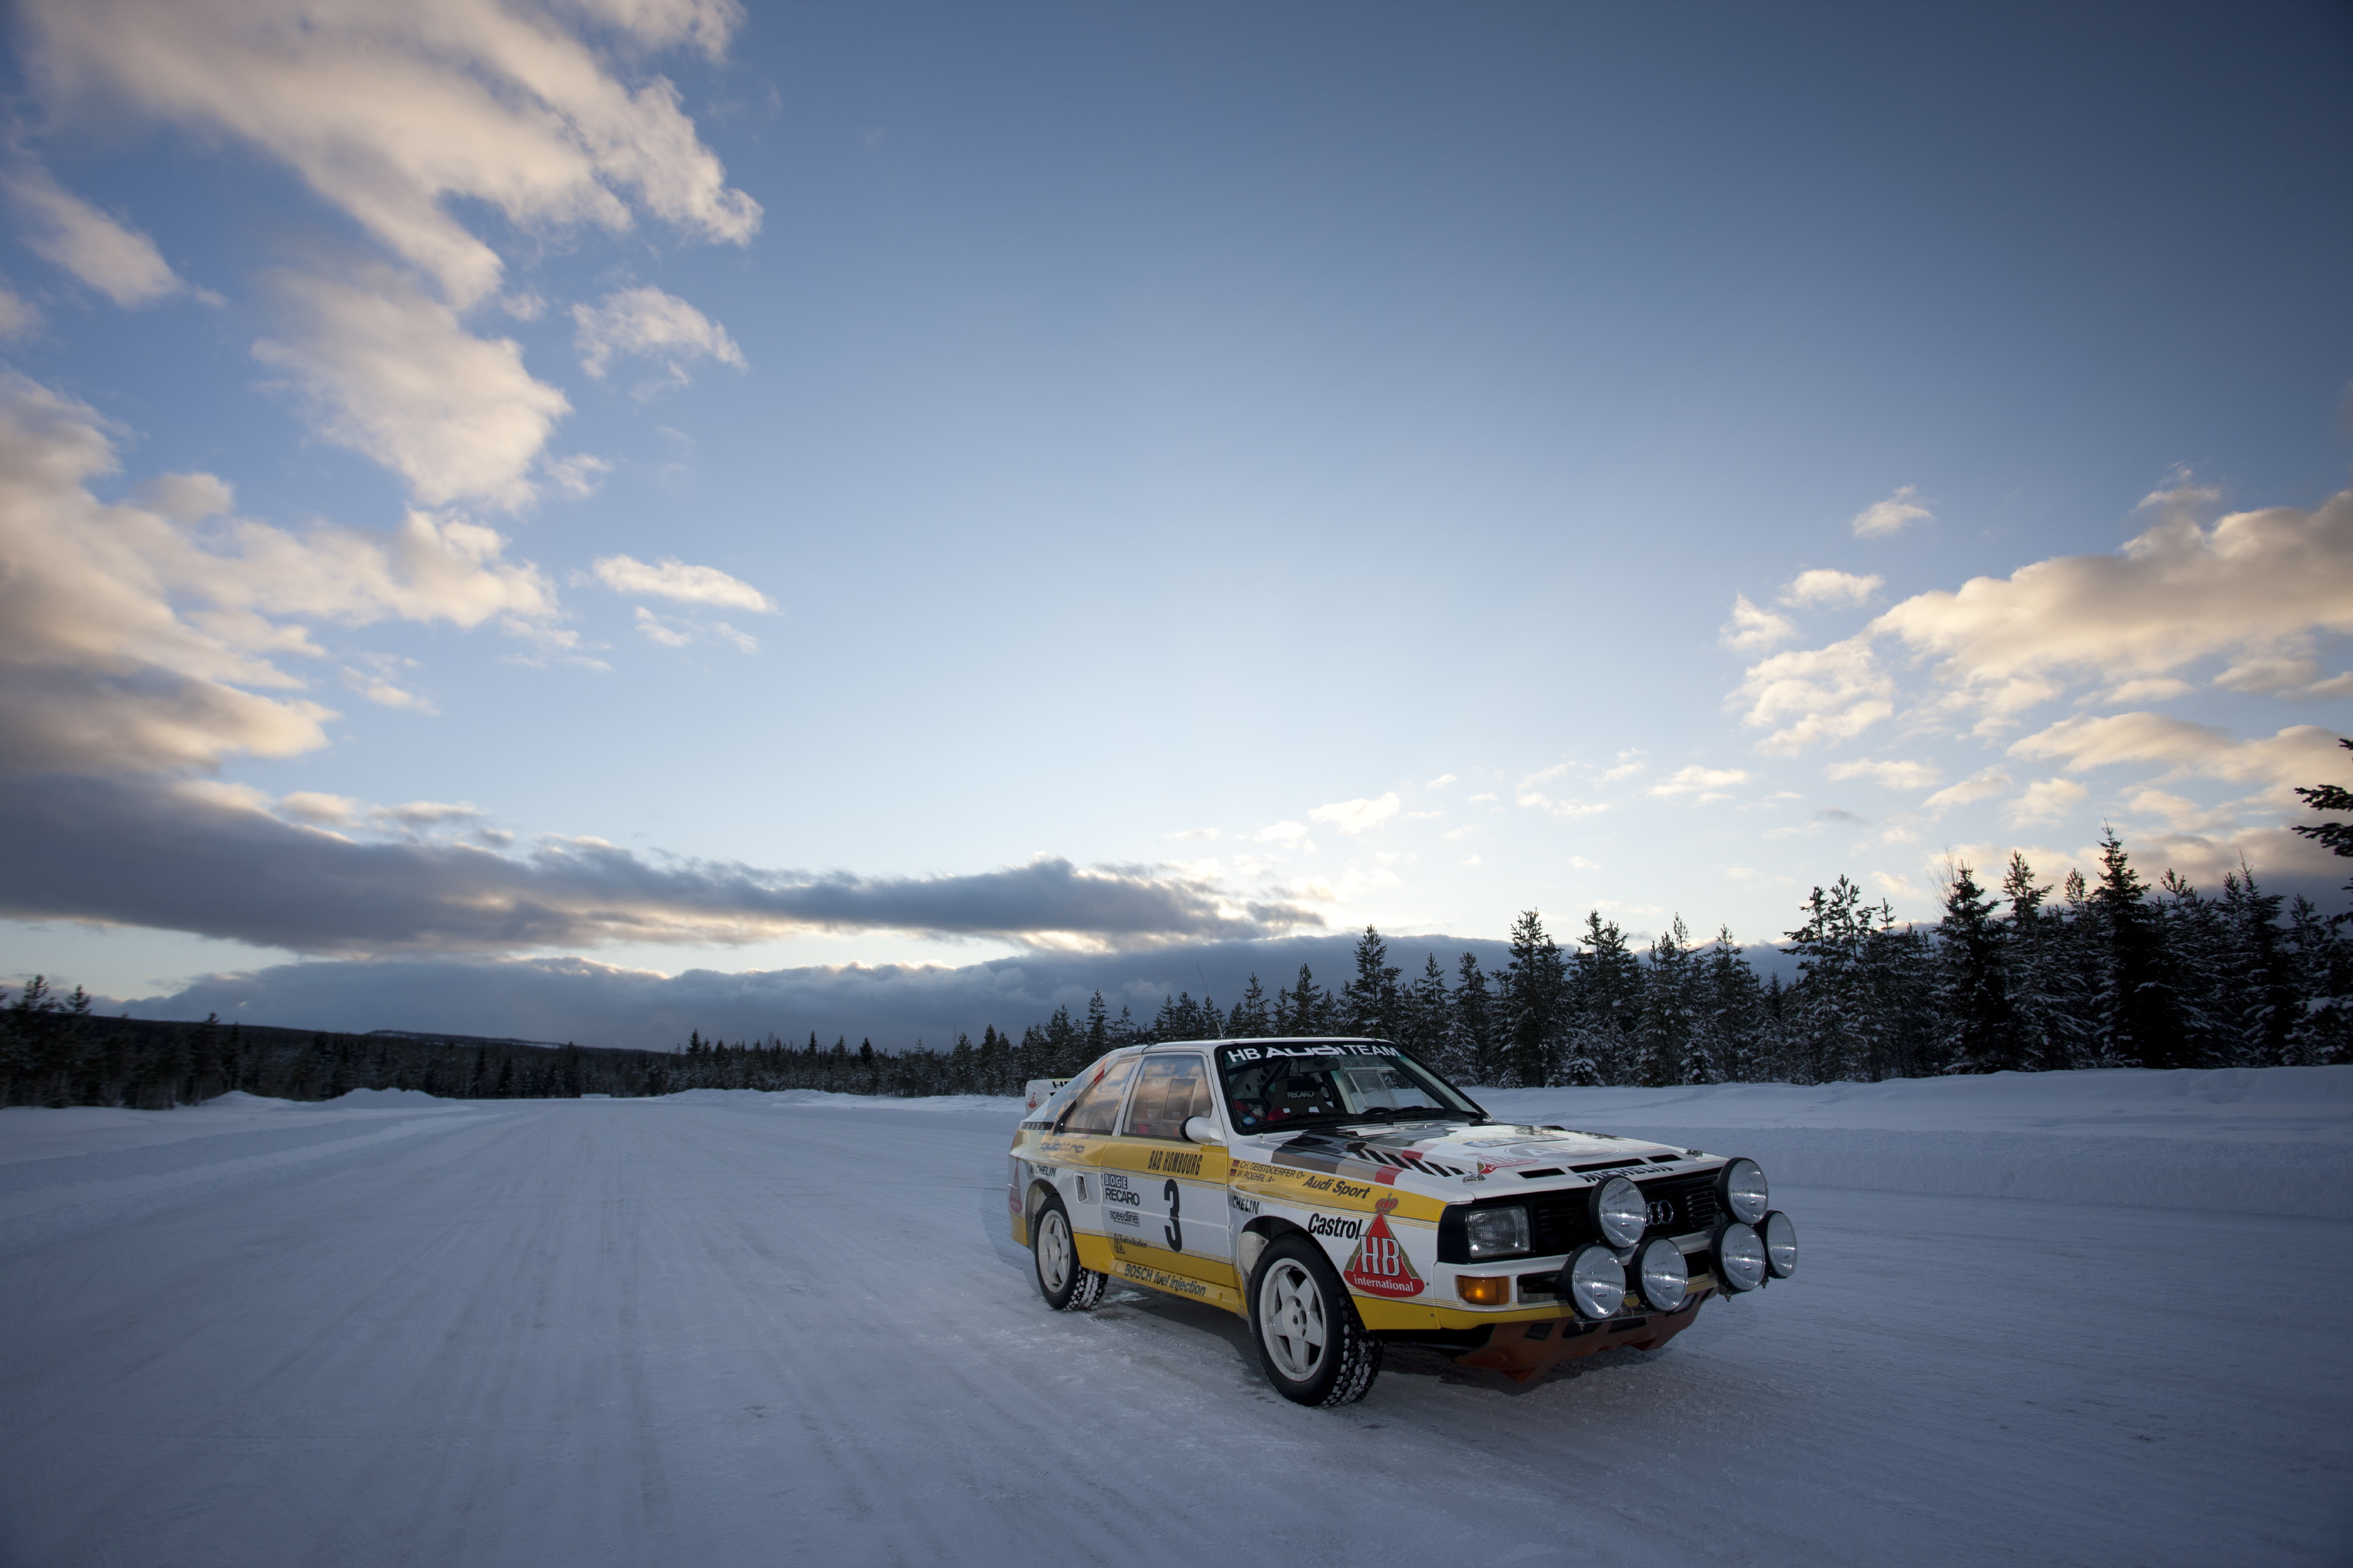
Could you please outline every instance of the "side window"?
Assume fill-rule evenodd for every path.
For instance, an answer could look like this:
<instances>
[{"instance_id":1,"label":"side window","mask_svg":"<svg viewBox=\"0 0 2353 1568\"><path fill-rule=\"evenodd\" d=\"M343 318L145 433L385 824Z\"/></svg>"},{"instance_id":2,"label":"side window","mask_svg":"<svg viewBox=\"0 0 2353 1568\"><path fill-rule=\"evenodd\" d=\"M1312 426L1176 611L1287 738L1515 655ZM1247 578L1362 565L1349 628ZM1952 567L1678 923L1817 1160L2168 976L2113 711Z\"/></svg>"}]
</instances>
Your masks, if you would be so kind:
<instances>
[{"instance_id":1,"label":"side window","mask_svg":"<svg viewBox=\"0 0 2353 1568\"><path fill-rule=\"evenodd\" d=\"M1208 1115L1210 1103L1206 1065L1200 1058L1189 1055L1145 1057L1130 1107L1125 1130L1128 1137L1181 1139L1186 1120L1194 1115Z\"/></svg>"},{"instance_id":2,"label":"side window","mask_svg":"<svg viewBox=\"0 0 2353 1568\"><path fill-rule=\"evenodd\" d=\"M1130 1057L1112 1063L1075 1098L1060 1121L1060 1131L1074 1134L1111 1134L1116 1123L1122 1095L1139 1058Z\"/></svg>"}]
</instances>

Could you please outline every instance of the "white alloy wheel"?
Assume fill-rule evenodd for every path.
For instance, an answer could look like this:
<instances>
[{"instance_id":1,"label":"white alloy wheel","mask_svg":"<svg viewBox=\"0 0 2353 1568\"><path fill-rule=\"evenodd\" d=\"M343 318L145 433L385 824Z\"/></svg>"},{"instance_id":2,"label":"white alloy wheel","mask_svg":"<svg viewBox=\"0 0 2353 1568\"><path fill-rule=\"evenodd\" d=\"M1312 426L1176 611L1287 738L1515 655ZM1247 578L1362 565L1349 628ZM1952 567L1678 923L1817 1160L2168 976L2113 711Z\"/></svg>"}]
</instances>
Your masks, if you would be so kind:
<instances>
[{"instance_id":1,"label":"white alloy wheel","mask_svg":"<svg viewBox=\"0 0 2353 1568\"><path fill-rule=\"evenodd\" d=\"M1050 1208L1041 1216L1037 1248L1037 1263L1040 1283L1049 1293L1060 1294L1069 1281L1073 1259L1073 1249L1066 1216L1060 1207Z\"/></svg>"},{"instance_id":2,"label":"white alloy wheel","mask_svg":"<svg viewBox=\"0 0 2353 1568\"><path fill-rule=\"evenodd\" d=\"M1286 1258L1277 1261L1261 1285L1259 1313L1261 1336L1271 1358L1282 1373L1295 1382L1306 1383L1319 1372L1330 1337L1321 1290L1305 1268L1297 1260Z\"/></svg>"},{"instance_id":3,"label":"white alloy wheel","mask_svg":"<svg viewBox=\"0 0 2353 1568\"><path fill-rule=\"evenodd\" d=\"M1091 1310L1101 1301L1109 1282L1107 1276L1086 1267L1081 1259L1069 1217L1059 1197L1050 1193L1043 1195L1030 1231L1036 1282L1049 1307L1060 1311Z\"/></svg>"}]
</instances>

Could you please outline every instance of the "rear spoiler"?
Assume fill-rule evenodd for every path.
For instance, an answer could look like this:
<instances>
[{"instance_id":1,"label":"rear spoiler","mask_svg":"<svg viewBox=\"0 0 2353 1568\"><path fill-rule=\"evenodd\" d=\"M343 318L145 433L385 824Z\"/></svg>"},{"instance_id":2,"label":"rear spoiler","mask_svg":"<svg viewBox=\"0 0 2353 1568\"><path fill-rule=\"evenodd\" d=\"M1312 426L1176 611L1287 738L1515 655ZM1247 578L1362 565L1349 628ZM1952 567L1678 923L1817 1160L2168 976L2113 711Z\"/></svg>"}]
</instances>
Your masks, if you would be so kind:
<instances>
[{"instance_id":1,"label":"rear spoiler","mask_svg":"<svg viewBox=\"0 0 2353 1568\"><path fill-rule=\"evenodd\" d=\"M1071 1078L1042 1078L1029 1080L1024 1089L1025 1109L1024 1113L1025 1119L1030 1118L1043 1106L1048 1104L1057 1093L1072 1081Z\"/></svg>"}]
</instances>

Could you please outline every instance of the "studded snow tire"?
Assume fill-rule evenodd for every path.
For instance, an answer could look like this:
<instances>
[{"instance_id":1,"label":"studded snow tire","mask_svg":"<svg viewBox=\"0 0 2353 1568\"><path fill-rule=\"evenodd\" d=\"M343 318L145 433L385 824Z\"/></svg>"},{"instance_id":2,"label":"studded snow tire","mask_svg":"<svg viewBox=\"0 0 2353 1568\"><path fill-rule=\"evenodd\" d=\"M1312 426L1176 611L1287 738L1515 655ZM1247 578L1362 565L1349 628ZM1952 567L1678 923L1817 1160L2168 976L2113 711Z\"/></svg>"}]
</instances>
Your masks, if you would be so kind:
<instances>
[{"instance_id":1,"label":"studded snow tire","mask_svg":"<svg viewBox=\"0 0 2353 1568\"><path fill-rule=\"evenodd\" d=\"M1252 1337L1268 1380L1286 1399L1313 1407L1335 1408L1364 1398L1382 1367L1384 1346L1364 1331L1350 1296L1320 1247L1303 1234L1293 1233L1271 1244L1261 1255L1250 1280L1249 1303Z\"/></svg>"}]
</instances>

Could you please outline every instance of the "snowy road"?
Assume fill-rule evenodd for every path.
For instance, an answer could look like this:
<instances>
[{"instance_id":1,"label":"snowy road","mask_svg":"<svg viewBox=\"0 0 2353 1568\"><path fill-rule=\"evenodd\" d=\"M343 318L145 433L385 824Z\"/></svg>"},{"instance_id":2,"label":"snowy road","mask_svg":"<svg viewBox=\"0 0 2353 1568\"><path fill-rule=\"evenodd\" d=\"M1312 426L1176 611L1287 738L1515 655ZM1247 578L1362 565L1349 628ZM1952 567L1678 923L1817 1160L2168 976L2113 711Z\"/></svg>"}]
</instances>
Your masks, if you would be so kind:
<instances>
[{"instance_id":1,"label":"snowy road","mask_svg":"<svg viewBox=\"0 0 2353 1568\"><path fill-rule=\"evenodd\" d=\"M1089 1318L1046 1312L1003 1228L1003 1113L881 1106L744 1102L540 1102L382 1113L384 1131L216 1182L192 1203L86 1210L78 1229L26 1235L0 1263L0 1553L8 1568L732 1564L1040 1562L1431 1563L2346 1563L2353 1532L2353 1222L1784 1187L1810 1248L1799 1279L1704 1315L1660 1356L1609 1361L1519 1396L1394 1365L1365 1404L1334 1414L1290 1406L1266 1390L1236 1320L1182 1302L1126 1297ZM228 1170L253 1131L108 1156ZM58 1148L7 1166L23 1185L91 1154Z\"/></svg>"}]
</instances>

